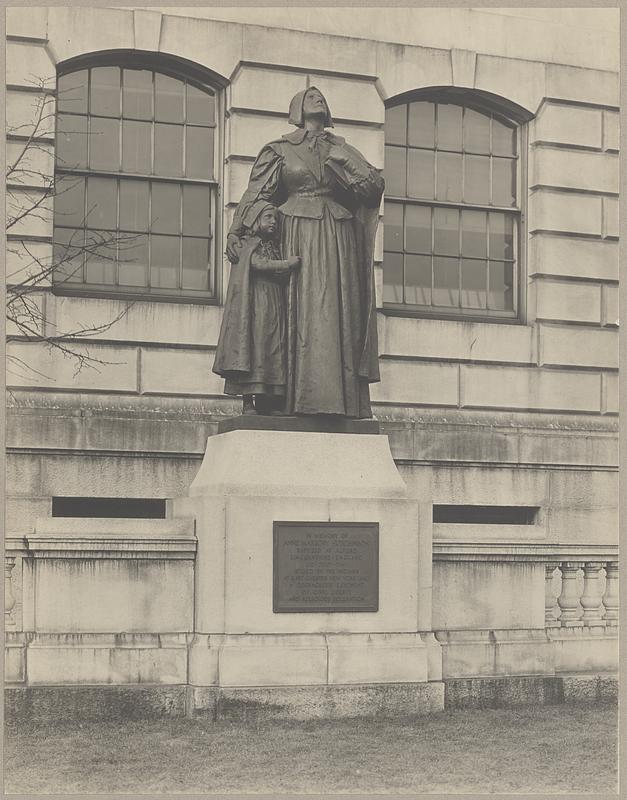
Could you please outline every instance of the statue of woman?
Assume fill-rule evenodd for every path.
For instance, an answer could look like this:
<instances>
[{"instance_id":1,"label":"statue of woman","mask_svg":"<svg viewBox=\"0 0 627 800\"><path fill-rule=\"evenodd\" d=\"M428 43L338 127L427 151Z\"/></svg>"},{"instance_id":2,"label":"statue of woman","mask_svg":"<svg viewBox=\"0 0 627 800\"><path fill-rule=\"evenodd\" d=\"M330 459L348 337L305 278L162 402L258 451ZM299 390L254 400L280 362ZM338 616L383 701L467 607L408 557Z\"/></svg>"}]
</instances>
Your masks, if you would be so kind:
<instances>
[{"instance_id":1,"label":"statue of woman","mask_svg":"<svg viewBox=\"0 0 627 800\"><path fill-rule=\"evenodd\" d=\"M354 148L325 128L334 127L326 99L315 86L299 92L291 101L288 121L298 129L266 144L253 165L248 187L239 203L227 241L226 253L232 263L237 263L248 210L260 200L279 206L282 217L282 253L300 258L300 269L290 274L287 302L287 375L285 413L303 415L328 414L356 418L371 418L369 383L379 381L373 266L374 239L384 184L382 175ZM226 372L218 351L214 369L219 375Z\"/></svg>"}]
</instances>

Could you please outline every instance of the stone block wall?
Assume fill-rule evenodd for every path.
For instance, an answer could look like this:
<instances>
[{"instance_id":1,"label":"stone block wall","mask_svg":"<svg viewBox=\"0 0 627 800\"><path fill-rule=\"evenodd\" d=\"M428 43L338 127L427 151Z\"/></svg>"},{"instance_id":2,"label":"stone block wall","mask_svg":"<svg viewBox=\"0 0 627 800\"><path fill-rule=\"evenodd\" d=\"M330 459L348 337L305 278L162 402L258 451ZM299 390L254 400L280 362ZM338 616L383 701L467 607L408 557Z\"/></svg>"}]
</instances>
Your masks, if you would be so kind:
<instances>
[{"instance_id":1,"label":"stone block wall","mask_svg":"<svg viewBox=\"0 0 627 800\"><path fill-rule=\"evenodd\" d=\"M427 472L441 503L472 504L487 480L492 502L519 506L523 500L511 477L518 469L548 490L542 494L547 537L614 541L618 323L618 94L617 47L610 23L599 17L578 18L572 10L398 9L367 24L367 16L337 9L335 27L315 11L267 9L244 16L238 9L197 8L192 18L177 10L160 11L52 7L7 10L7 117L14 130L8 139L8 160L18 152L33 120L33 105L42 95L37 78L54 91L56 65L76 56L114 48L162 53L198 64L225 80L222 183L223 233L228 226L259 146L287 130L287 106L294 92L316 83L328 97L338 134L348 137L377 167L383 167L385 103L405 92L429 86L457 86L494 93L524 107L534 117L528 125L526 228L527 307L522 325L386 316L381 306L383 217L378 236L376 265L382 382L373 387L374 409L391 437L393 452L410 486L422 486ZM82 345L105 363L75 374L74 365L38 344L20 340L9 345L14 355L35 369L10 364L9 481L9 533L31 532L36 518L49 515L52 496L71 494L168 498L185 494L219 417L236 412L239 403L222 395L222 383L211 371L229 266L219 263L220 302L211 306L138 300L113 327ZM68 330L116 318L126 308L123 299L61 297L43 286L40 299L49 329ZM51 255L52 209L46 208L9 237L8 273L27 263L21 239L43 259ZM575 480L604 488L574 507L552 491ZM36 166L45 172L53 170L54 126L50 116L42 131ZM16 204L41 189L13 187Z\"/></svg>"}]
</instances>

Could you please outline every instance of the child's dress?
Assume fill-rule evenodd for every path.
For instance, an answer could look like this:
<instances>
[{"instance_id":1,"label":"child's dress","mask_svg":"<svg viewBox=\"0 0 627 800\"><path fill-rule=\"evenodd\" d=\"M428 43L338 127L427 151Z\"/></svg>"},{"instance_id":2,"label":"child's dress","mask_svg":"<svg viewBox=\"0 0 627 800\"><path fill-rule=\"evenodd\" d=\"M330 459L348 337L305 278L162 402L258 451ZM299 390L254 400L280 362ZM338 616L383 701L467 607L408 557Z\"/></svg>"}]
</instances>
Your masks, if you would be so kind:
<instances>
[{"instance_id":1,"label":"child's dress","mask_svg":"<svg viewBox=\"0 0 627 800\"><path fill-rule=\"evenodd\" d=\"M273 270L287 268L287 261L281 259L275 242L260 240L256 237L247 237L242 248L242 256L237 266L240 272L248 267L248 281L241 281L242 275L235 275L235 286L245 283L249 300L242 305L248 306L248 332L246 346L246 357L240 366L247 366L246 370L220 370L225 378L225 395L263 394L269 396L284 396L286 389L286 294L287 272L283 275L274 275ZM224 358L225 342L219 341L216 359L218 365ZM228 320L224 320L223 329L229 329Z\"/></svg>"}]
</instances>

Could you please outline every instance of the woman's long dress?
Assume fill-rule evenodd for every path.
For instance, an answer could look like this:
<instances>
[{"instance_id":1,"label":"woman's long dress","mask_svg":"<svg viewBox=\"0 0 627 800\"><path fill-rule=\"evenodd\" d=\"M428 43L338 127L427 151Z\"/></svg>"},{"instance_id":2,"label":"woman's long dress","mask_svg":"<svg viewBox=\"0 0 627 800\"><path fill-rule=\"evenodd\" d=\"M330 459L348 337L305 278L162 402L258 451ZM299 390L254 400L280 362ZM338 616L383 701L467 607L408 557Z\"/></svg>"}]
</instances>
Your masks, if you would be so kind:
<instances>
[{"instance_id":1,"label":"woman's long dress","mask_svg":"<svg viewBox=\"0 0 627 800\"><path fill-rule=\"evenodd\" d=\"M372 263L366 263L363 244L353 212L364 202L377 207L384 186L381 176L358 152L349 147L354 177L349 185L340 185L335 172L325 165L332 144L343 146L345 141L328 133L311 137L300 129L264 147L254 164L248 188L238 207L231 232L241 235L246 221L246 211L255 201L262 199L279 205L283 216L282 233L282 257L300 256L301 266L292 277L288 349L288 412L298 414L333 414L356 418L370 417L369 382L378 379L378 373L361 368L367 327L371 327L370 310L365 284L372 281ZM368 345L374 346L376 359L376 339Z\"/></svg>"}]
</instances>

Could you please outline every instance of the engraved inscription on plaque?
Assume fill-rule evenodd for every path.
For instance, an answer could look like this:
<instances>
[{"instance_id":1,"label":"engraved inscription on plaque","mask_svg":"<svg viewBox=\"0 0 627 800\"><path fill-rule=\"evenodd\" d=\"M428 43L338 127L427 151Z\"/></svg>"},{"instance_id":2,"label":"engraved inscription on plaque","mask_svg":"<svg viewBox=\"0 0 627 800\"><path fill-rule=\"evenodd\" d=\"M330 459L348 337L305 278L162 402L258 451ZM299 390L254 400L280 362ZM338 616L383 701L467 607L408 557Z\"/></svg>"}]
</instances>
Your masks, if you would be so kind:
<instances>
[{"instance_id":1,"label":"engraved inscription on plaque","mask_svg":"<svg viewBox=\"0 0 627 800\"><path fill-rule=\"evenodd\" d=\"M305 522L282 522L274 521L273 608L274 613L291 612L378 612L378 549L379 523Z\"/></svg>"}]
</instances>

